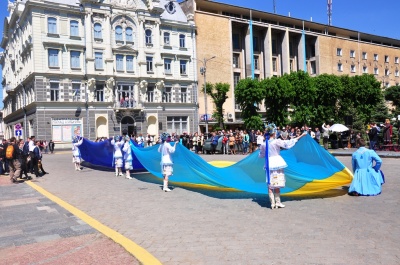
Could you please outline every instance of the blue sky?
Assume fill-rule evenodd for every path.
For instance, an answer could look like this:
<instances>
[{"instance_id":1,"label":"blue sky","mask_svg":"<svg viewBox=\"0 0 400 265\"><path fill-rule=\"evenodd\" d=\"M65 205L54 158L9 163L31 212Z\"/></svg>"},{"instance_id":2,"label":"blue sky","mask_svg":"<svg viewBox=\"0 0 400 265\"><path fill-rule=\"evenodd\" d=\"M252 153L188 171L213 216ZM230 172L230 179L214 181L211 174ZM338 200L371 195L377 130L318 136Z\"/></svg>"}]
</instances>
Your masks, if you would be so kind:
<instances>
[{"instance_id":1,"label":"blue sky","mask_svg":"<svg viewBox=\"0 0 400 265\"><path fill-rule=\"evenodd\" d=\"M400 9L400 0L387 0L383 1L371 0L332 0L332 25L335 26L372 34L398 39L400 39L400 30L398 20L398 13ZM324 24L328 24L327 9L327 0L276 0L276 12L280 15L288 16L290 11L291 17L307 20L313 19L312 21ZM273 13L273 0L250 0L246 1L240 0L219 0L218 2L230 4ZM8 0L0 0L0 25L1 33L3 30L3 23L4 19L8 14L7 10ZM0 92L0 108L2 108L2 96Z\"/></svg>"}]
</instances>

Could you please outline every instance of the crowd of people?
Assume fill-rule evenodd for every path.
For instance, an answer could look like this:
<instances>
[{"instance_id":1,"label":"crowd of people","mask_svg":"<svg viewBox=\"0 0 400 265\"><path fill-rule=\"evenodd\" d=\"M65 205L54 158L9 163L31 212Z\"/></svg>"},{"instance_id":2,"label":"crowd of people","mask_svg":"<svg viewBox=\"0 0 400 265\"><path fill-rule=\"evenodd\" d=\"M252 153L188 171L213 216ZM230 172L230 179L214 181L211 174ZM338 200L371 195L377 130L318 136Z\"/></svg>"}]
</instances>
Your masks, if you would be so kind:
<instances>
[{"instance_id":1,"label":"crowd of people","mask_svg":"<svg viewBox=\"0 0 400 265\"><path fill-rule=\"evenodd\" d=\"M18 140L13 136L9 140L3 139L0 145L0 174L9 174L11 183L18 183L18 178L25 179L32 179L32 177L28 175L28 173L33 174L38 178L48 173L43 169L43 154L53 153L55 145L51 139L48 143L44 140L36 140L34 135L25 140L23 139Z\"/></svg>"}]
</instances>

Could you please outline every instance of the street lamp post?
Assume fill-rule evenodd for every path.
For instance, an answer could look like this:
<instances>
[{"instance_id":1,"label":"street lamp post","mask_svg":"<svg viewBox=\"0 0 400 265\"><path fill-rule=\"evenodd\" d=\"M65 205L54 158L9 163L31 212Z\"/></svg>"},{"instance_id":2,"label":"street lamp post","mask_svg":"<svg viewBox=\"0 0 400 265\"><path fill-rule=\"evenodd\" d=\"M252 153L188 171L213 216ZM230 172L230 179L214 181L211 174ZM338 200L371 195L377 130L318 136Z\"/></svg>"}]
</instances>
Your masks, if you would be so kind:
<instances>
[{"instance_id":1,"label":"street lamp post","mask_svg":"<svg viewBox=\"0 0 400 265\"><path fill-rule=\"evenodd\" d=\"M213 59L217 57L215 56L212 57L207 59L205 57L203 61L199 60L203 65L204 66L200 68L200 72L204 77L204 89L203 94L204 92L205 111L204 120L205 118L206 132L207 136L208 134L208 116L207 111L208 113L207 102L206 84L206 64L208 61Z\"/></svg>"}]
</instances>

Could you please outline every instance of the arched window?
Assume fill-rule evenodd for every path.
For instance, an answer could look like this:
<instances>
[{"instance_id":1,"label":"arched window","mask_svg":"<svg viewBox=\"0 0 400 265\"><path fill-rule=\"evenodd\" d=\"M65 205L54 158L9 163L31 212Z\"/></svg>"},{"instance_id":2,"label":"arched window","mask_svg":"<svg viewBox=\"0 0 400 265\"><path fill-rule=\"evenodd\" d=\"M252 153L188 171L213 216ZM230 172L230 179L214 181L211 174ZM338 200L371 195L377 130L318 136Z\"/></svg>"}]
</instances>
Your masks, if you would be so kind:
<instances>
[{"instance_id":1,"label":"arched window","mask_svg":"<svg viewBox=\"0 0 400 265\"><path fill-rule=\"evenodd\" d=\"M145 43L148 44L152 44L152 31L150 29L146 29L145 32Z\"/></svg>"},{"instance_id":2,"label":"arched window","mask_svg":"<svg viewBox=\"0 0 400 265\"><path fill-rule=\"evenodd\" d=\"M129 42L133 42L133 29L131 27L127 27L125 32L126 36L126 41Z\"/></svg>"},{"instance_id":3,"label":"arched window","mask_svg":"<svg viewBox=\"0 0 400 265\"><path fill-rule=\"evenodd\" d=\"M57 19L53 17L49 17L48 20L48 33L55 34L57 34Z\"/></svg>"},{"instance_id":4,"label":"arched window","mask_svg":"<svg viewBox=\"0 0 400 265\"><path fill-rule=\"evenodd\" d=\"M94 38L97 39L102 39L102 25L99 23L95 23L94 26Z\"/></svg>"},{"instance_id":5,"label":"arched window","mask_svg":"<svg viewBox=\"0 0 400 265\"><path fill-rule=\"evenodd\" d=\"M120 26L116 26L115 31L115 37L116 41L123 41L122 27Z\"/></svg>"}]
</instances>

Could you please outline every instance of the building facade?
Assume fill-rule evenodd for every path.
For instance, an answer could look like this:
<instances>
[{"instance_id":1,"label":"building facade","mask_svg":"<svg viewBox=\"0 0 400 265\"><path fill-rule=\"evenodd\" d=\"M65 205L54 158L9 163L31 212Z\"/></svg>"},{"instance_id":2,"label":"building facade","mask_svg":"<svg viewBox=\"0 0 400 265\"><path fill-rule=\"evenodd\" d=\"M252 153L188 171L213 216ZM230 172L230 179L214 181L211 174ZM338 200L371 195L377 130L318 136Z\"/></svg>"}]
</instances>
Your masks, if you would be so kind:
<instances>
[{"instance_id":1,"label":"building facade","mask_svg":"<svg viewBox=\"0 0 400 265\"><path fill-rule=\"evenodd\" d=\"M228 94L228 98L224 106L226 124L232 128L241 127L241 111L234 101L235 86L240 79L253 76L261 79L301 70L306 71L312 76L321 74L350 75L374 74L377 80L381 82L383 88L400 84L400 72L400 40L378 36L279 15L206 0L187 0L180 3L186 14L195 14L195 21L197 28L197 58L204 60L210 59L207 63L207 82L215 83L220 82L229 83L231 88ZM200 107L199 112L200 127L204 127L205 123L203 119L205 112L203 94L199 94ZM211 99L207 97L208 115L213 114L214 108ZM199 75L199 87L203 86L204 81ZM265 113L265 107L261 106L261 113ZM211 127L216 124L212 121L208 121ZM198 64L198 73L203 65Z\"/></svg>"},{"instance_id":2,"label":"building facade","mask_svg":"<svg viewBox=\"0 0 400 265\"><path fill-rule=\"evenodd\" d=\"M8 3L9 16L5 20L3 35L1 46L4 51L0 58L3 71L2 82L3 90L5 137L9 138L15 134L15 126L21 125L23 136L35 135L37 139L49 139L62 144L71 142L71 137L76 133L93 140L99 137L110 137L115 135L128 134L158 135L163 131L180 133L197 131L198 126L197 111L198 107L197 96L195 50L195 27L193 14L185 14L176 1L158 0L149 1L91 0L70 1L66 0L22 0Z\"/></svg>"}]
</instances>

